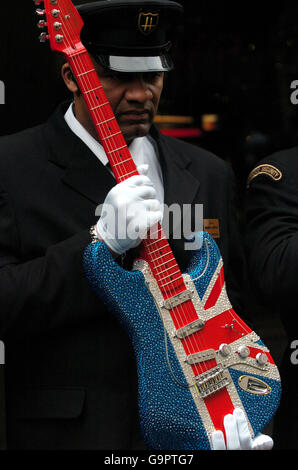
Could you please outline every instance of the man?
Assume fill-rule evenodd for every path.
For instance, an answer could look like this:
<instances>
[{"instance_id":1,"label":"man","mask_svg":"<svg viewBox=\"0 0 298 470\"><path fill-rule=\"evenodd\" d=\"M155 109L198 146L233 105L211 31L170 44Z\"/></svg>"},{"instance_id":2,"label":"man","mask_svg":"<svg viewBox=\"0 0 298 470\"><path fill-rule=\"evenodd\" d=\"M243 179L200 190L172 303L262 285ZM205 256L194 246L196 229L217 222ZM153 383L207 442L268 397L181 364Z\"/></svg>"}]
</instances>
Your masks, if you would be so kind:
<instances>
[{"instance_id":1,"label":"man","mask_svg":"<svg viewBox=\"0 0 298 470\"><path fill-rule=\"evenodd\" d=\"M110 195L116 184L69 66L65 64L61 69L64 82L73 95L74 102L63 103L47 123L0 140L0 275L1 337L6 342L7 440L9 449L136 449L145 447L138 430L135 365L131 345L117 321L100 303L85 279L82 260L84 250L91 240L89 228L96 225L100 231L96 207ZM228 288L232 302L238 306L240 290L238 283L242 276L242 264L233 209L233 180L230 170L221 160L209 153L175 140L164 138L152 124L162 90L164 73L172 68L169 52L168 26L177 21L182 11L181 6L164 0L149 3L157 12L160 20L148 35L137 20L147 2L119 2L111 0L81 6L79 10L85 23L81 38L92 56L92 60L133 157L144 174L144 163L147 174L135 177L142 188L142 199L152 199L153 222L160 217L157 203L203 203L206 218L218 221L218 241L225 263ZM243 415L228 416L228 448L250 447L260 445L247 437L247 427ZM188 262L183 241L170 238L170 242L182 270ZM124 247L124 267L129 268L135 254L130 243ZM226 448L222 433L215 433L214 448ZM113 242L110 248L119 263L117 247ZM273 444L267 438L264 446Z\"/></svg>"},{"instance_id":2,"label":"man","mask_svg":"<svg viewBox=\"0 0 298 470\"><path fill-rule=\"evenodd\" d=\"M274 422L274 435L278 449L297 449L297 424L298 420L297 409L297 326L296 304L297 299L298 241L298 220L297 215L298 193L297 187L298 173L297 156L298 148L294 147L277 152L272 155L261 160L257 166L251 171L248 178L247 201L247 226L246 245L249 263L249 269L257 297L268 310L272 310L280 315L287 337L288 343L285 351L280 369L283 389L281 404Z\"/></svg>"}]
</instances>

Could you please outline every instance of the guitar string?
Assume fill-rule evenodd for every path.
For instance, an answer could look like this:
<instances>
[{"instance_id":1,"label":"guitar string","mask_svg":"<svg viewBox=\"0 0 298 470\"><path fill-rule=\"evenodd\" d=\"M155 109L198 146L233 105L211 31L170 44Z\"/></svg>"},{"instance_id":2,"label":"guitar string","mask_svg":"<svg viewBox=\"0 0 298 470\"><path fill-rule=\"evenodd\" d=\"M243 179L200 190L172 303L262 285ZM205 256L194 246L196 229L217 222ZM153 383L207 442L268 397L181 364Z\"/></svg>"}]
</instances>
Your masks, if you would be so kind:
<instances>
[{"instance_id":1,"label":"guitar string","mask_svg":"<svg viewBox=\"0 0 298 470\"><path fill-rule=\"evenodd\" d=\"M175 307L171 310L173 310L174 318L177 313L177 311L181 321L180 311L182 310L182 313L186 313L184 311L185 306L183 309L177 308L181 306ZM82 67L81 71L84 70L84 65L81 60L80 56L75 56L77 57L72 57L73 61L78 60L79 63L80 61L80 67ZM197 374L198 376L198 368L201 374L202 368L200 364L196 364L194 368L196 376ZM85 76L87 80L89 85L91 84L89 78L89 74L86 74L83 79L81 78L80 78L82 82L86 85ZM198 348L201 352L202 348L201 344L200 345L196 344L197 348L192 344L191 345L195 353ZM189 355L191 351L189 349L188 345L188 341L187 339L185 343L188 355ZM152 256L152 254L149 249L149 251L152 259L153 265L155 265L156 257ZM197 338L194 338L191 337L196 335L191 335L190 339L190 343L193 343L195 339L198 344ZM88 103L90 107L93 105L93 108L96 103L91 103L88 98ZM104 114L102 117L101 115L99 121L103 121L105 117ZM97 114L98 109L99 109L101 114L103 110L99 107L94 114ZM107 140L106 144L110 144L111 139L107 139ZM105 135L104 130L101 130L105 138L108 135ZM113 146L109 150L109 145L107 145L107 147L109 151L113 150ZM68 45L70 46L72 45L72 41L70 40ZM124 174L120 174L122 178L123 177L126 177L124 172ZM158 268L156 270L158 276L158 273L159 275ZM183 324L187 323L186 322L186 317L185 320ZM92 99L92 92L90 98ZM188 311L187 313L189 314L189 309L187 309ZM202 342L200 340L199 343L201 343ZM94 73L96 74L96 70ZM87 88L90 89L90 87ZM86 95L85 98L86 100Z\"/></svg>"}]
</instances>

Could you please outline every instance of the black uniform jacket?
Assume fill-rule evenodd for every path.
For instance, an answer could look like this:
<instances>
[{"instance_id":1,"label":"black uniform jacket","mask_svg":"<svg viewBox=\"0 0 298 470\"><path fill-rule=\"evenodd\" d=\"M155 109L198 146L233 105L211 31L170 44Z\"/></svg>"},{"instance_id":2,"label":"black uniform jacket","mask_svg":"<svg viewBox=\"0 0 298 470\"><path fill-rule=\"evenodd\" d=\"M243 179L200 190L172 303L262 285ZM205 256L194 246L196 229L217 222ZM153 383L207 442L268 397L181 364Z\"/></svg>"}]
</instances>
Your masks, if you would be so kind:
<instances>
[{"instance_id":1,"label":"black uniform jacket","mask_svg":"<svg viewBox=\"0 0 298 470\"><path fill-rule=\"evenodd\" d=\"M64 121L64 114L70 103L63 103L46 124L0 139L0 332L6 348L6 367L7 435L8 449L125 449L143 447L138 435L136 373L132 349L126 335L111 313L107 312L89 286L83 274L82 256L84 249L90 241L89 228L96 222L95 209L115 183L112 176L80 139L75 136ZM204 203L204 218L219 219L220 235L219 243L226 267L226 278L231 299L237 306L242 265L233 204L233 178L228 165L213 155L194 146L161 135L153 125L152 134L158 144L164 180L166 203ZM170 241L181 268L187 263L182 241ZM127 256L127 268L131 259Z\"/></svg>"},{"instance_id":2,"label":"black uniform jacket","mask_svg":"<svg viewBox=\"0 0 298 470\"><path fill-rule=\"evenodd\" d=\"M248 263L252 281L261 300L268 306L282 312L282 316L289 335L298 322L290 307L295 303L297 296L298 262L298 146L287 150L278 152L260 161L256 168L250 174L248 180L248 187L246 199L246 216L247 222L246 245L248 256Z\"/></svg>"},{"instance_id":3,"label":"black uniform jacket","mask_svg":"<svg viewBox=\"0 0 298 470\"><path fill-rule=\"evenodd\" d=\"M286 150L280 151L262 160L249 176L246 204L247 229L246 244L249 274L255 291L269 313L272 309L279 314L286 331L288 344L284 353L280 368L283 392L280 406L274 421L274 440L276 449L298 449L298 373L297 356L298 322L297 318L298 258L298 146Z\"/></svg>"}]
</instances>

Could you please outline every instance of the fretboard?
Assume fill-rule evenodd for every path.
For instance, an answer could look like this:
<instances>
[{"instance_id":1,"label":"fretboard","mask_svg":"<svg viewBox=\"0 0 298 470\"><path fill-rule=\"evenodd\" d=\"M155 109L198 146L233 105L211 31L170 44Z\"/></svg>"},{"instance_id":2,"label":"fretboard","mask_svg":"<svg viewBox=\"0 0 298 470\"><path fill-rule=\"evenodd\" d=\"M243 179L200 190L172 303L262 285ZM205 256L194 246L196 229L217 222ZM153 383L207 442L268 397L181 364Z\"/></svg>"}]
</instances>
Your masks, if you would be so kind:
<instances>
[{"instance_id":1,"label":"fretboard","mask_svg":"<svg viewBox=\"0 0 298 470\"><path fill-rule=\"evenodd\" d=\"M138 174L137 169L123 136L112 109L108 101L94 66L86 49L83 47L79 50L71 54L67 59L75 76L78 85L83 95L99 137L99 139L105 151L118 184L131 176ZM143 240L142 256L149 264L153 274L165 299L177 294L186 289L182 275L161 225L158 223L150 233L150 237Z\"/></svg>"}]
</instances>

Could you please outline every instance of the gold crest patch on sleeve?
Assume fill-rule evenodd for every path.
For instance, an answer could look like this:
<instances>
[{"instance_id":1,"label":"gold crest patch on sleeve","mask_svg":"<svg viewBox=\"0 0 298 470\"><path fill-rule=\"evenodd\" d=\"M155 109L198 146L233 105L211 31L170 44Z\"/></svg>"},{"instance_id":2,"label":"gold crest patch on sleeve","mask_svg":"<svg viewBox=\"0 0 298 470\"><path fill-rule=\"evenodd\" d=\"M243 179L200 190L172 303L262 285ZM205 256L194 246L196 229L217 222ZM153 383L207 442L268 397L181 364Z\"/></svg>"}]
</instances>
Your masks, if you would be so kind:
<instances>
[{"instance_id":1,"label":"gold crest patch on sleeve","mask_svg":"<svg viewBox=\"0 0 298 470\"><path fill-rule=\"evenodd\" d=\"M276 182L280 180L281 180L282 176L283 176L281 171L276 167L272 165L268 164L261 164L253 169L250 173L247 180L247 188L249 188L251 181L255 178L260 175L264 175L270 178L274 181Z\"/></svg>"}]
</instances>

